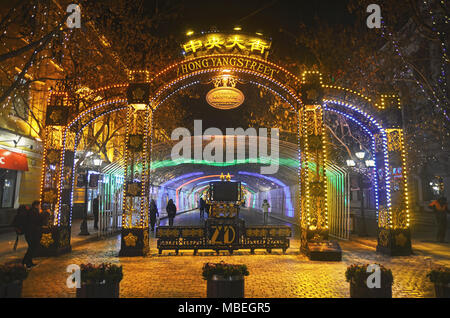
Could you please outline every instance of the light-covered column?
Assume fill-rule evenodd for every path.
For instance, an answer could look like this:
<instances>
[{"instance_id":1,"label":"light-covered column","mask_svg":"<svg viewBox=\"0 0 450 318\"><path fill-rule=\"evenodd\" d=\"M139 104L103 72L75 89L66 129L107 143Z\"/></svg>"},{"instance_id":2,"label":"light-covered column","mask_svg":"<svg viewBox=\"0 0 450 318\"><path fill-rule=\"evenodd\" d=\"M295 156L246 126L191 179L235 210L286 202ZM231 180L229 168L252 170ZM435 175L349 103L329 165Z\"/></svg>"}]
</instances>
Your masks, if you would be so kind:
<instances>
[{"instance_id":1,"label":"light-covered column","mask_svg":"<svg viewBox=\"0 0 450 318\"><path fill-rule=\"evenodd\" d=\"M130 75L130 83L127 94L129 107L127 114L127 123L125 147L125 171L123 205L122 232L120 256L141 256L146 255L149 251L149 229L148 220L149 198L148 188L149 186L148 178L149 174L149 134L151 125L152 113L148 106L149 100L149 84L145 82L147 81L147 72L132 72Z\"/></svg>"},{"instance_id":2,"label":"light-covered column","mask_svg":"<svg viewBox=\"0 0 450 318\"><path fill-rule=\"evenodd\" d=\"M72 186L74 154L73 143L73 132L66 132L66 126L69 120L69 114L71 114L71 100L68 93L64 91L52 91L49 97L46 112L43 160L40 190L40 196L41 208L50 213L50 223L43 226L41 235L40 244L37 255L42 256L51 256L71 251L70 238L70 197Z\"/></svg>"},{"instance_id":3,"label":"light-covered column","mask_svg":"<svg viewBox=\"0 0 450 318\"><path fill-rule=\"evenodd\" d=\"M383 123L386 128L383 136L385 147L383 146L385 162L384 172L385 178L384 183L387 184L384 188L386 199L380 205L378 225L378 240L377 251L391 256L409 255L412 253L411 244L410 221L410 212L407 175L408 174L405 145L405 138L403 130L403 123L400 98L395 94L387 94L381 95L380 104L380 111L384 120Z\"/></svg>"},{"instance_id":4,"label":"light-covered column","mask_svg":"<svg viewBox=\"0 0 450 318\"><path fill-rule=\"evenodd\" d=\"M340 249L336 250L332 247L328 241L328 235L329 231L328 224L327 187L327 181L325 167L327 157L326 144L326 133L323 118L324 118L322 102L323 94L321 74L316 71L308 71L303 74L301 91L303 106L301 112L301 133L300 137L301 153L301 251L306 254L312 259L341 259Z\"/></svg>"}]
</instances>

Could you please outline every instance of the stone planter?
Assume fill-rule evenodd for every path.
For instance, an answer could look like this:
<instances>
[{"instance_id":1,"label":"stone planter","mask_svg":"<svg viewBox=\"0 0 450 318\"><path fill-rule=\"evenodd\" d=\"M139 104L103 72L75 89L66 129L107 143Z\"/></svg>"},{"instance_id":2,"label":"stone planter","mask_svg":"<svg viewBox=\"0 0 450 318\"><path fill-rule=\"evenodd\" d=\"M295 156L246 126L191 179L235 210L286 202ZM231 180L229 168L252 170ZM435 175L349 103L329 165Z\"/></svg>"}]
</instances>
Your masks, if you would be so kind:
<instances>
[{"instance_id":1,"label":"stone planter","mask_svg":"<svg viewBox=\"0 0 450 318\"><path fill-rule=\"evenodd\" d=\"M383 286L380 288L368 288L365 284L359 285L361 284L356 284L352 281L350 284L350 297L353 298L392 298L392 283L387 286Z\"/></svg>"},{"instance_id":2,"label":"stone planter","mask_svg":"<svg viewBox=\"0 0 450 318\"><path fill-rule=\"evenodd\" d=\"M82 283L81 288L77 288L76 295L77 298L119 298L120 288L120 282L108 282L103 284L99 283L91 284Z\"/></svg>"},{"instance_id":3,"label":"stone planter","mask_svg":"<svg viewBox=\"0 0 450 318\"><path fill-rule=\"evenodd\" d=\"M207 280L207 298L244 298L244 276L239 276L225 277L218 275L213 275L211 279Z\"/></svg>"},{"instance_id":4,"label":"stone planter","mask_svg":"<svg viewBox=\"0 0 450 318\"><path fill-rule=\"evenodd\" d=\"M22 294L22 285L23 281L19 280L21 281L16 281L8 284L2 285L0 285L0 298L21 298Z\"/></svg>"},{"instance_id":5,"label":"stone planter","mask_svg":"<svg viewBox=\"0 0 450 318\"><path fill-rule=\"evenodd\" d=\"M450 298L450 284L434 283L436 299L437 298Z\"/></svg>"}]
</instances>

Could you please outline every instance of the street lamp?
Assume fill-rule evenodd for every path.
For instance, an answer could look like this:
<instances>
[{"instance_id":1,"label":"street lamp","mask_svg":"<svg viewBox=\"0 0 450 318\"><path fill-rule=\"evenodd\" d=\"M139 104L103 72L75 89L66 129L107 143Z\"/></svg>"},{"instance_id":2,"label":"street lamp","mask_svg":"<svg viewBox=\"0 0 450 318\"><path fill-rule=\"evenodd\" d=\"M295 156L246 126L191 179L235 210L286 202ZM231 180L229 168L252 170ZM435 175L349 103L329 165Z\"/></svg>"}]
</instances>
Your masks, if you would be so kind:
<instances>
[{"instance_id":1,"label":"street lamp","mask_svg":"<svg viewBox=\"0 0 450 318\"><path fill-rule=\"evenodd\" d=\"M364 160L366 153L361 150L357 152L356 151L355 156L358 160L348 159L346 163L348 167L357 167L361 169L370 168L375 167L375 160L369 159ZM359 228L359 236L367 236L364 202L365 198L363 174L361 172L358 179L359 187L361 193L361 225Z\"/></svg>"},{"instance_id":2,"label":"street lamp","mask_svg":"<svg viewBox=\"0 0 450 318\"><path fill-rule=\"evenodd\" d=\"M365 155L365 152L361 151L357 152L356 151L355 155L357 158L361 160L364 159Z\"/></svg>"},{"instance_id":3,"label":"street lamp","mask_svg":"<svg viewBox=\"0 0 450 318\"><path fill-rule=\"evenodd\" d=\"M85 194L85 201L83 214L83 218L82 222L80 226L80 231L79 235L83 236L87 236L90 235L88 228L87 216L88 212L88 199L89 179L89 175L90 175L89 171L91 167L95 170L94 165L97 169L98 168L102 165L103 161L99 156L95 155L91 152L87 152L88 161L92 162L89 164L85 165L85 173L83 177L84 178Z\"/></svg>"},{"instance_id":4,"label":"street lamp","mask_svg":"<svg viewBox=\"0 0 450 318\"><path fill-rule=\"evenodd\" d=\"M82 222L80 226L80 231L79 235L84 236L86 236L90 235L89 230L88 232L87 215L88 193L89 173L87 166L83 175L84 180L85 192L85 201L83 213L83 218Z\"/></svg>"},{"instance_id":5,"label":"street lamp","mask_svg":"<svg viewBox=\"0 0 450 318\"><path fill-rule=\"evenodd\" d=\"M365 163L366 167L370 167L371 168L375 167L375 161L373 160L366 160Z\"/></svg>"},{"instance_id":6,"label":"street lamp","mask_svg":"<svg viewBox=\"0 0 450 318\"><path fill-rule=\"evenodd\" d=\"M97 158L93 160L94 165L98 167L102 165L103 160L99 158Z\"/></svg>"}]
</instances>

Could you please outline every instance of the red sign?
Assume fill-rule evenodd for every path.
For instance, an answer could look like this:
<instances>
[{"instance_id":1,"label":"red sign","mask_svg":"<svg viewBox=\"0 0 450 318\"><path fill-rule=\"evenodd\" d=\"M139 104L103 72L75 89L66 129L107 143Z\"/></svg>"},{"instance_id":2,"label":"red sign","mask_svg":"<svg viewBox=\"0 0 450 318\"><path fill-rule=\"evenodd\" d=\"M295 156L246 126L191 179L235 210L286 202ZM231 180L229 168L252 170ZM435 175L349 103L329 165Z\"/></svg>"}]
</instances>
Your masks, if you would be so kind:
<instances>
[{"instance_id":1,"label":"red sign","mask_svg":"<svg viewBox=\"0 0 450 318\"><path fill-rule=\"evenodd\" d=\"M17 153L2 149L0 149L0 168L4 169L15 170L28 171L28 165L27 156L24 154Z\"/></svg>"}]
</instances>

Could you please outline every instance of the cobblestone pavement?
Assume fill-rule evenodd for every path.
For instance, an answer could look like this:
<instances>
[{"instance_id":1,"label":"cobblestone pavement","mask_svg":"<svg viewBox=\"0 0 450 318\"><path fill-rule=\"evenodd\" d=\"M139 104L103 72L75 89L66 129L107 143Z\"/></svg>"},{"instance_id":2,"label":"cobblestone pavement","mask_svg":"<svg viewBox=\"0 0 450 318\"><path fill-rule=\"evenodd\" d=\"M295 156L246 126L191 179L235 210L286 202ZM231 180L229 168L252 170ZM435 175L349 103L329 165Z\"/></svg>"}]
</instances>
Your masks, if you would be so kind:
<instances>
[{"instance_id":1,"label":"cobblestone pavement","mask_svg":"<svg viewBox=\"0 0 450 318\"><path fill-rule=\"evenodd\" d=\"M79 236L81 220L74 220L72 224L71 233L71 242L72 246L76 245L83 244L88 241L98 239L98 231L94 229L93 224L93 220L88 220L88 230L90 234L89 236ZM0 236L0 259L3 257L8 257L8 255L14 254L13 249L14 243L16 239L16 235L15 231L11 230L10 232L2 233ZM27 249L27 244L24 236L20 236L17 247L17 253L24 255Z\"/></svg>"},{"instance_id":2,"label":"cobblestone pavement","mask_svg":"<svg viewBox=\"0 0 450 318\"><path fill-rule=\"evenodd\" d=\"M349 288L344 275L347 266L352 263L380 263L392 269L394 276L393 297L434 297L433 286L427 280L425 276L429 265L425 255L391 258L375 254L373 249L356 243L346 242L341 243L344 253L342 262L311 262L305 256L298 253L299 241L294 241L291 248L285 256L276 251L271 254L258 250L254 256L245 251L240 251L231 256L226 253L217 256L212 252L200 252L198 256L193 256L191 251L186 251L177 256L172 253L166 252L160 256L156 252L156 241L152 239L152 254L146 257L126 258L117 258L120 242L117 236L107 240L94 242L75 247L72 253L58 257L38 259L39 266L31 270L28 278L24 282L23 297L74 297L76 291L67 288L65 284L67 278L66 267L71 264L107 262L123 264L124 278L121 284L121 297L206 297L206 283L201 277L201 268L204 262L217 262L222 260L226 262L247 264L251 275L246 278L246 297L269 298L284 297L288 298L305 297L349 297Z\"/></svg>"},{"instance_id":3,"label":"cobblestone pavement","mask_svg":"<svg viewBox=\"0 0 450 318\"><path fill-rule=\"evenodd\" d=\"M75 297L75 290L66 287L66 280L69 274L65 269L71 264L109 262L122 264L124 272L120 293L120 297L174 297L185 298L206 296L206 283L201 276L202 263L223 261L231 263L242 263L247 264L250 274L246 279L245 296L259 298L338 297L349 297L349 287L344 274L347 266L353 263L380 263L391 269L394 276L393 297L434 297L433 285L426 279L425 275L430 266L430 254L433 262L450 265L448 253L434 255L431 248L427 251L410 256L392 258L376 254L373 246L359 242L340 242L343 252L343 262L313 262L299 252L299 240L291 239L291 247L284 256L279 250L269 254L262 250L256 251L256 255L250 255L249 251L237 251L231 256L224 252L218 256L212 251L200 251L198 256L193 256L193 251L183 251L176 257L174 252L166 251L159 256L156 249L156 240L151 237L151 253L148 257L119 258L120 241L118 235L105 240L91 242L81 245L74 246L72 253L53 258L45 258L37 259L38 266L32 269L28 278L23 283L23 297ZM23 254L17 253L7 257L7 261L18 261ZM0 262L6 261L6 257L0 257ZM443 249L449 249L447 244Z\"/></svg>"}]
</instances>

